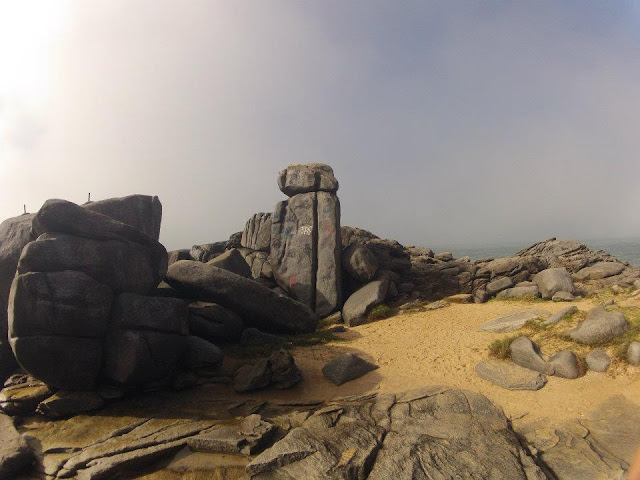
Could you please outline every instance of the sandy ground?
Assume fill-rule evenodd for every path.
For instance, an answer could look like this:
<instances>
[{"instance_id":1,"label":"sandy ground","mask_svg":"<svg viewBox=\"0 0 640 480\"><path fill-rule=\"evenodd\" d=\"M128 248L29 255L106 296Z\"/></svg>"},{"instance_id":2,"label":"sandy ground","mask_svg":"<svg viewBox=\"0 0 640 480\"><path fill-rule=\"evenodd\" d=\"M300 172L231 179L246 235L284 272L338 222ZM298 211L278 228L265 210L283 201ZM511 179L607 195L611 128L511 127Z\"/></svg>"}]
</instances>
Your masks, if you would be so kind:
<instances>
[{"instance_id":1,"label":"sandy ground","mask_svg":"<svg viewBox=\"0 0 640 480\"><path fill-rule=\"evenodd\" d=\"M579 418L612 395L621 394L636 402L640 395L640 368L629 367L613 374L589 372L583 377L573 380L549 377L547 385L538 391L508 391L478 377L475 372L475 365L488 357L488 345L494 340L511 334L496 334L476 331L478 326L485 321L507 313L530 308L542 308L554 313L566 307L566 303L543 302L539 303L493 301L486 304L454 304L443 309L402 315L353 328L339 335L344 341L313 347L299 348L293 351L297 363L305 375L304 381L293 389L285 392L271 392L265 395L276 401L299 400L324 400L372 391L397 392L429 385L443 385L467 389L482 393L501 406L509 417L516 419L526 415L529 420L547 417L555 421ZM337 387L322 377L321 368L327 361L344 352L353 352L377 364L380 368L358 379ZM583 311L595 306L590 299L572 303ZM542 350L544 355L556 353Z\"/></svg>"}]
</instances>

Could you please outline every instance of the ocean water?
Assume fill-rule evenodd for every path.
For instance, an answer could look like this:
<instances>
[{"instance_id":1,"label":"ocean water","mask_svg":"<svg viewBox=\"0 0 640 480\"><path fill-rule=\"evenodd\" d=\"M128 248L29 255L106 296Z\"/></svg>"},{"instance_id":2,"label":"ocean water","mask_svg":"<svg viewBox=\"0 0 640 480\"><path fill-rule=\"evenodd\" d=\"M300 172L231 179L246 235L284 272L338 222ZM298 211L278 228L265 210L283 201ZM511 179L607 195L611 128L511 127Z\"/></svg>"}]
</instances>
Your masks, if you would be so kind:
<instances>
[{"instance_id":1,"label":"ocean water","mask_svg":"<svg viewBox=\"0 0 640 480\"><path fill-rule=\"evenodd\" d=\"M632 265L640 267L640 239L612 239L582 240L578 239L577 241L586 244L592 251L603 250L619 259L628 261ZM456 258L467 256L474 260L484 258L497 258L513 256L522 249L531 245L536 242L531 242L530 244L524 245L491 246L459 247L449 247L433 248L434 252L443 251L451 251Z\"/></svg>"}]
</instances>

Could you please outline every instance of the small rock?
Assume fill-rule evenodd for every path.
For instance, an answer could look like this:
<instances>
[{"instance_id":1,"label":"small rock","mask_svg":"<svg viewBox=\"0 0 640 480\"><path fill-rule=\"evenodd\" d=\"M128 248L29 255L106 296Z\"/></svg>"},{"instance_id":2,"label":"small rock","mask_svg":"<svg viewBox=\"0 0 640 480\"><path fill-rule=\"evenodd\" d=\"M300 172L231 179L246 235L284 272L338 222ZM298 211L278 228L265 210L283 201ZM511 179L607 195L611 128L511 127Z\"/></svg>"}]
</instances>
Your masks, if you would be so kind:
<instances>
[{"instance_id":1,"label":"small rock","mask_svg":"<svg viewBox=\"0 0 640 480\"><path fill-rule=\"evenodd\" d=\"M444 252L435 253L434 258L437 260L443 261L444 262L448 262L453 260L453 256L451 252L446 251Z\"/></svg>"},{"instance_id":2,"label":"small rock","mask_svg":"<svg viewBox=\"0 0 640 480\"><path fill-rule=\"evenodd\" d=\"M572 306L565 308L554 314L542 323L545 325L548 325L556 323L564 317L572 314L577 312L578 308L575 306Z\"/></svg>"},{"instance_id":3,"label":"small rock","mask_svg":"<svg viewBox=\"0 0 640 480\"><path fill-rule=\"evenodd\" d=\"M323 375L332 382L337 385L341 385L346 382L359 378L369 372L379 367L352 353L346 353L335 358L326 364L322 369Z\"/></svg>"},{"instance_id":4,"label":"small rock","mask_svg":"<svg viewBox=\"0 0 640 480\"><path fill-rule=\"evenodd\" d=\"M99 409L105 404L104 400L97 392L84 392L60 391L43 401L37 407L36 412L51 418L58 418L72 416L84 412Z\"/></svg>"},{"instance_id":5,"label":"small rock","mask_svg":"<svg viewBox=\"0 0 640 480\"><path fill-rule=\"evenodd\" d=\"M629 346L627 352L627 359L628 363L634 366L640 366L640 342L634 340Z\"/></svg>"},{"instance_id":6,"label":"small rock","mask_svg":"<svg viewBox=\"0 0 640 480\"><path fill-rule=\"evenodd\" d=\"M218 267L246 278L252 278L252 274L251 269L238 249L232 249L226 251L220 255L205 263L213 266Z\"/></svg>"},{"instance_id":7,"label":"small rock","mask_svg":"<svg viewBox=\"0 0 640 480\"><path fill-rule=\"evenodd\" d=\"M474 296L474 302L479 304L484 303L488 301L490 297L490 295L486 290L481 288L477 290Z\"/></svg>"},{"instance_id":8,"label":"small rock","mask_svg":"<svg viewBox=\"0 0 640 480\"><path fill-rule=\"evenodd\" d=\"M569 336L576 342L589 345L606 342L622 335L630 329L626 319L622 313L616 312L609 312L600 306L589 311L584 321L575 328L569 332Z\"/></svg>"},{"instance_id":9,"label":"small rock","mask_svg":"<svg viewBox=\"0 0 640 480\"><path fill-rule=\"evenodd\" d=\"M553 355L549 360L548 363L553 366L555 376L568 379L574 379L579 377L579 368L576 356L571 350L562 350Z\"/></svg>"},{"instance_id":10,"label":"small rock","mask_svg":"<svg viewBox=\"0 0 640 480\"><path fill-rule=\"evenodd\" d=\"M572 293L576 291L570 275L564 266L558 268L549 268L538 273L532 278L533 282L537 284L543 299L551 299L555 293L562 291Z\"/></svg>"},{"instance_id":11,"label":"small rock","mask_svg":"<svg viewBox=\"0 0 640 480\"><path fill-rule=\"evenodd\" d=\"M462 293L463 294L458 294L447 297L446 300L450 303L456 303L460 304L471 303L473 302L474 297L472 294L468 294Z\"/></svg>"},{"instance_id":12,"label":"small rock","mask_svg":"<svg viewBox=\"0 0 640 480\"><path fill-rule=\"evenodd\" d=\"M552 301L557 302L569 302L575 300L575 296L571 293L563 291L559 291L554 294L552 298Z\"/></svg>"},{"instance_id":13,"label":"small rock","mask_svg":"<svg viewBox=\"0 0 640 480\"><path fill-rule=\"evenodd\" d=\"M540 293L537 286L533 285L534 286L525 286L508 288L499 292L496 296L497 299L510 298L529 297L538 298L540 297Z\"/></svg>"},{"instance_id":14,"label":"small rock","mask_svg":"<svg viewBox=\"0 0 640 480\"><path fill-rule=\"evenodd\" d=\"M336 333L343 333L347 331L347 329L342 325L335 325L333 326L328 328L325 330L331 332Z\"/></svg>"},{"instance_id":15,"label":"small rock","mask_svg":"<svg viewBox=\"0 0 640 480\"><path fill-rule=\"evenodd\" d=\"M186 369L195 371L197 373L201 371L207 372L218 368L222 363L224 355L220 348L206 340L196 336L187 336L187 342L186 353L184 357L183 364Z\"/></svg>"},{"instance_id":16,"label":"small rock","mask_svg":"<svg viewBox=\"0 0 640 480\"><path fill-rule=\"evenodd\" d=\"M14 476L27 467L33 462L34 458L33 452L25 440L15 428L11 417L0 413L0 478L6 479L15 478Z\"/></svg>"},{"instance_id":17,"label":"small rock","mask_svg":"<svg viewBox=\"0 0 640 480\"><path fill-rule=\"evenodd\" d=\"M489 381L503 388L510 390L538 390L546 384L546 378L541 374L510 362L490 359L480 362L476 367L476 371L479 377Z\"/></svg>"},{"instance_id":18,"label":"small rock","mask_svg":"<svg viewBox=\"0 0 640 480\"><path fill-rule=\"evenodd\" d=\"M378 268L378 261L371 251L364 245L357 243L353 243L343 250L342 255L342 268L352 277L361 282L369 282L373 280Z\"/></svg>"},{"instance_id":19,"label":"small rock","mask_svg":"<svg viewBox=\"0 0 640 480\"><path fill-rule=\"evenodd\" d=\"M606 307L615 305L615 301L614 299L610 299L606 301L604 301L601 305L602 307Z\"/></svg>"},{"instance_id":20,"label":"small rock","mask_svg":"<svg viewBox=\"0 0 640 480\"><path fill-rule=\"evenodd\" d=\"M273 353L269 358L272 373L271 382L276 388L281 389L291 388L302 380L302 373L296 364L294 358L291 353L285 350L280 350L280 351Z\"/></svg>"},{"instance_id":21,"label":"small rock","mask_svg":"<svg viewBox=\"0 0 640 480\"><path fill-rule=\"evenodd\" d=\"M389 285L389 281L385 279L371 282L358 290L349 297L343 306L342 313L344 321L347 326L355 326L368 322L366 315L372 307L383 302L386 296Z\"/></svg>"},{"instance_id":22,"label":"small rock","mask_svg":"<svg viewBox=\"0 0 640 480\"><path fill-rule=\"evenodd\" d=\"M548 375L554 375L554 367L543 360L539 347L527 337L521 336L512 341L509 347L512 361L520 366Z\"/></svg>"},{"instance_id":23,"label":"small rock","mask_svg":"<svg viewBox=\"0 0 640 480\"><path fill-rule=\"evenodd\" d=\"M239 368L234 375L233 387L236 392L241 393L262 389L267 387L271 380L272 373L270 363L268 359L261 359L254 365L246 364Z\"/></svg>"},{"instance_id":24,"label":"small rock","mask_svg":"<svg viewBox=\"0 0 640 480\"><path fill-rule=\"evenodd\" d=\"M611 360L603 348L598 348L593 350L587 354L585 358L588 368L593 371L600 372L605 372L609 367Z\"/></svg>"},{"instance_id":25,"label":"small rock","mask_svg":"<svg viewBox=\"0 0 640 480\"><path fill-rule=\"evenodd\" d=\"M54 392L46 385L42 382L31 378L29 382L4 388L0 393L0 409L9 415L20 415L33 413L40 402L51 396Z\"/></svg>"}]
</instances>

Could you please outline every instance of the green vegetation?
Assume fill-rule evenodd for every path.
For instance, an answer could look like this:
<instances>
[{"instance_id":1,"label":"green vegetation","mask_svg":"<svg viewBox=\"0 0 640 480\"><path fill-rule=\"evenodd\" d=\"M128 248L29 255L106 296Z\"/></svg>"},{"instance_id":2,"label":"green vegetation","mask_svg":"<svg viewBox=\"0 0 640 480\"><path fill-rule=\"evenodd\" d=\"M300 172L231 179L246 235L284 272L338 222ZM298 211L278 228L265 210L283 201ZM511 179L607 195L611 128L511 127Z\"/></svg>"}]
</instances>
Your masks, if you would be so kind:
<instances>
[{"instance_id":1,"label":"green vegetation","mask_svg":"<svg viewBox=\"0 0 640 480\"><path fill-rule=\"evenodd\" d=\"M520 302L531 303L546 302L542 298L531 295L523 295L521 296L500 298L494 297L487 301L489 302Z\"/></svg>"},{"instance_id":2,"label":"green vegetation","mask_svg":"<svg viewBox=\"0 0 640 480\"><path fill-rule=\"evenodd\" d=\"M281 349L289 350L298 347L306 347L325 344L331 342L336 342L345 341L345 339L338 337L335 333L325 330L321 330L310 333L297 335L283 335L278 338L271 341L262 340L242 345L234 345L225 349L225 353L232 357L241 358L249 358L266 357Z\"/></svg>"},{"instance_id":3,"label":"green vegetation","mask_svg":"<svg viewBox=\"0 0 640 480\"><path fill-rule=\"evenodd\" d=\"M393 312L392 308L385 304L380 304L375 306L369 311L367 315L367 319L372 320L378 320L386 318L392 316Z\"/></svg>"},{"instance_id":4,"label":"green vegetation","mask_svg":"<svg viewBox=\"0 0 640 480\"><path fill-rule=\"evenodd\" d=\"M494 358L501 359L510 359L510 352L509 348L512 341L519 337L521 335L513 335L500 339L494 340L489 346L489 355Z\"/></svg>"}]
</instances>

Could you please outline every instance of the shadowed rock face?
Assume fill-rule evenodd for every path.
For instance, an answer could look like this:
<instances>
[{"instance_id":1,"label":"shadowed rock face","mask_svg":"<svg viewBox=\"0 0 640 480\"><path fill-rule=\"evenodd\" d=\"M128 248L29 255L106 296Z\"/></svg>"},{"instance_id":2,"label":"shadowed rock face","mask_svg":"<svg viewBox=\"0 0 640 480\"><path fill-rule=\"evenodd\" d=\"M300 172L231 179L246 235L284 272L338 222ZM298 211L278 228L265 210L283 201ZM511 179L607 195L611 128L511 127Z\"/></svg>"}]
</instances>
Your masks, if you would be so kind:
<instances>
[{"instance_id":1,"label":"shadowed rock face","mask_svg":"<svg viewBox=\"0 0 640 480\"><path fill-rule=\"evenodd\" d=\"M84 205L83 208L100 213L118 221L131 226L155 240L159 239L162 215L162 206L157 196L141 195L129 195L129 196L90 202Z\"/></svg>"}]
</instances>

